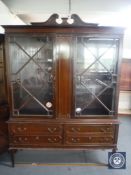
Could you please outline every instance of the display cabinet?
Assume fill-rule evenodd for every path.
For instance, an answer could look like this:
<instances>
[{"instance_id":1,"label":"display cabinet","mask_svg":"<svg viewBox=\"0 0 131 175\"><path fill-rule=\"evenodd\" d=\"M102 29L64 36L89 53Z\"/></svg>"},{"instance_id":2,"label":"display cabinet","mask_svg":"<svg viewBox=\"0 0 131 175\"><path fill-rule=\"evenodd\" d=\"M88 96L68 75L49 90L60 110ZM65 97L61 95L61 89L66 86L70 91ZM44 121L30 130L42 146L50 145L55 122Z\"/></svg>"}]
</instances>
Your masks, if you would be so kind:
<instances>
[{"instance_id":1,"label":"display cabinet","mask_svg":"<svg viewBox=\"0 0 131 175\"><path fill-rule=\"evenodd\" d=\"M4 35L0 34L0 153L4 152L2 151L7 151L8 149L8 127L6 121L8 120L9 116L9 111L7 103L6 91L5 76L5 65L4 48Z\"/></svg>"},{"instance_id":2,"label":"display cabinet","mask_svg":"<svg viewBox=\"0 0 131 175\"><path fill-rule=\"evenodd\" d=\"M55 148L72 149L111 149L115 151L117 147L117 142L119 122L117 118L118 99L119 89L119 72L123 32L123 28L101 27L96 24L83 23L77 15L72 15L74 22L72 25L67 23L67 18L63 18L63 24L57 24L56 21L59 15L54 14L47 22L41 23L34 23L29 26L5 26L6 42L6 54L8 74L7 78L8 90L8 94L11 114L8 122L9 132L9 144L12 155L13 166L14 160L13 153L15 149Z\"/></svg>"}]
</instances>

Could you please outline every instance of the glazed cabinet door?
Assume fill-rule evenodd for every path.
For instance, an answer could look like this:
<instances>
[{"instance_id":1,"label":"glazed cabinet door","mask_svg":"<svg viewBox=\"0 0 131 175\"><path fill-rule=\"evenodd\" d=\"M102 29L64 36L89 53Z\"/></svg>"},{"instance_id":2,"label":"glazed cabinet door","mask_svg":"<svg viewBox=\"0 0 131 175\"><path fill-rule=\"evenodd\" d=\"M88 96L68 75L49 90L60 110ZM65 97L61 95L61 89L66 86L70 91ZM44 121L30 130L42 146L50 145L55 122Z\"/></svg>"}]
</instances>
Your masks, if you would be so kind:
<instances>
[{"instance_id":1,"label":"glazed cabinet door","mask_svg":"<svg viewBox=\"0 0 131 175\"><path fill-rule=\"evenodd\" d=\"M53 117L55 114L55 71L54 48L54 37L50 35L46 34L39 35L27 34L23 35L21 34L8 37L9 56L9 79L11 92L10 97L12 108L12 112L13 116L20 116L25 115L30 116L35 115L49 117Z\"/></svg>"},{"instance_id":2,"label":"glazed cabinet door","mask_svg":"<svg viewBox=\"0 0 131 175\"><path fill-rule=\"evenodd\" d=\"M119 43L119 39L115 38L101 37L94 37L78 36L76 39L76 55L74 61L74 81L75 111L75 116L78 117L82 117L82 116L86 117L95 115L100 116L114 115L115 114L116 102L116 89L117 77L118 55L119 51L118 49Z\"/></svg>"}]
</instances>

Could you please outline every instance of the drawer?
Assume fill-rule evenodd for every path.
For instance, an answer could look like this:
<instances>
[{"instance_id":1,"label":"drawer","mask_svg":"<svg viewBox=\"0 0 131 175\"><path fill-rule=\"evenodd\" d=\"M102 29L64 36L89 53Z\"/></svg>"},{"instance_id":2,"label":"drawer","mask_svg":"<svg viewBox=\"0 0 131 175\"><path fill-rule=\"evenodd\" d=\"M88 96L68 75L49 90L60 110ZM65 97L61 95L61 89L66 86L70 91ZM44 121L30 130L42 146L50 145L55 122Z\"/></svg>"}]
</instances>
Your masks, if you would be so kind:
<instances>
[{"instance_id":1,"label":"drawer","mask_svg":"<svg viewBox=\"0 0 131 175\"><path fill-rule=\"evenodd\" d=\"M10 143L11 147L13 145L38 145L38 146L46 144L45 145L61 144L62 142L62 137L60 135L50 136L46 135L48 136L20 136L10 137Z\"/></svg>"},{"instance_id":2,"label":"drawer","mask_svg":"<svg viewBox=\"0 0 131 175\"><path fill-rule=\"evenodd\" d=\"M92 133L113 133L115 128L115 125L106 125L90 124L91 125L85 124L72 124L74 125L70 124L72 125L65 125L65 133L74 134L78 133L77 134Z\"/></svg>"},{"instance_id":3,"label":"drawer","mask_svg":"<svg viewBox=\"0 0 131 175\"><path fill-rule=\"evenodd\" d=\"M13 123L9 124L9 130L10 135L34 135L32 134L36 135L39 134L37 135L41 134L39 135L48 134L61 134L62 132L62 125L58 125L50 124L48 125L41 123L42 124L38 123L39 124L35 123L37 124L29 123L24 123L24 124L22 123L18 124L20 123L14 124L16 123L11 124Z\"/></svg>"},{"instance_id":4,"label":"drawer","mask_svg":"<svg viewBox=\"0 0 131 175\"><path fill-rule=\"evenodd\" d=\"M31 124L30 126L30 130L32 134L44 134L42 133L47 134L61 134L63 132L63 128L62 125L52 124Z\"/></svg>"},{"instance_id":5,"label":"drawer","mask_svg":"<svg viewBox=\"0 0 131 175\"><path fill-rule=\"evenodd\" d=\"M114 140L113 136L101 137L103 136L99 137L101 136L83 136L85 137L77 136L67 136L65 140L65 144L73 144L77 145L78 144L85 145L96 144L94 145L99 144L113 144Z\"/></svg>"}]
</instances>

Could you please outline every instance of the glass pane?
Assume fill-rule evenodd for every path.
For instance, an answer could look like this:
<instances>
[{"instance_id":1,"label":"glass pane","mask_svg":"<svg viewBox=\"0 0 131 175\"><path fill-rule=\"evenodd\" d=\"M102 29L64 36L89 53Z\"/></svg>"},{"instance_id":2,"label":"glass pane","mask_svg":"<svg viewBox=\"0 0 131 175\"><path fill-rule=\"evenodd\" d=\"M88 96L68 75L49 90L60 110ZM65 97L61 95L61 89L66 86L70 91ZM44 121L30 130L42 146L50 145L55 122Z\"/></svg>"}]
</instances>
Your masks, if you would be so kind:
<instances>
[{"instance_id":1,"label":"glass pane","mask_svg":"<svg viewBox=\"0 0 131 175\"><path fill-rule=\"evenodd\" d=\"M52 115L53 113L53 82L52 84L53 78L53 38L48 36L37 36L23 36L21 37L10 37L10 52L11 74L11 79L13 99L13 111L14 115L19 115L23 114L32 115Z\"/></svg>"},{"instance_id":2,"label":"glass pane","mask_svg":"<svg viewBox=\"0 0 131 175\"><path fill-rule=\"evenodd\" d=\"M114 104L113 97L115 93L116 76L117 54L117 45L118 41L117 39L95 38L82 37L78 37L77 40L77 56L75 60L75 68L74 73L75 71L75 111L76 115L80 116L83 115L109 115L113 113L114 111Z\"/></svg>"}]
</instances>

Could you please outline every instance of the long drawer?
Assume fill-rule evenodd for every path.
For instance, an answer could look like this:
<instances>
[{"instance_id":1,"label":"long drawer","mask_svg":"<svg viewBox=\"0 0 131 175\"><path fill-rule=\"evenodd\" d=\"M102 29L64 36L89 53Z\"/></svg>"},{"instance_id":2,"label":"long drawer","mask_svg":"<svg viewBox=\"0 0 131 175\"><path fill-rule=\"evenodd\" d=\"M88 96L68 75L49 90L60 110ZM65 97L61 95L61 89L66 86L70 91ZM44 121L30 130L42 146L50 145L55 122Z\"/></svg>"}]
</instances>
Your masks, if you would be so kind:
<instances>
[{"instance_id":1,"label":"long drawer","mask_svg":"<svg viewBox=\"0 0 131 175\"><path fill-rule=\"evenodd\" d=\"M10 123L9 126L9 132L11 136L16 135L31 135L35 134L37 135L41 135L50 134L48 135L55 134L61 134L63 130L62 126L58 124L51 124L37 123L33 124L35 123Z\"/></svg>"},{"instance_id":2,"label":"long drawer","mask_svg":"<svg viewBox=\"0 0 131 175\"><path fill-rule=\"evenodd\" d=\"M87 144L85 145L96 144L94 145L99 144L113 144L114 140L113 136L67 136L65 139L65 144L69 144L73 145L72 144L78 145L82 144L81 145Z\"/></svg>"},{"instance_id":3,"label":"long drawer","mask_svg":"<svg viewBox=\"0 0 131 175\"><path fill-rule=\"evenodd\" d=\"M66 134L85 134L90 133L91 135L91 133L95 134L95 133L99 134L97 133L103 133L101 134L106 133L113 133L115 129L115 125L104 125L100 124L102 125L98 124L67 124L69 125L65 125L64 129Z\"/></svg>"},{"instance_id":4,"label":"long drawer","mask_svg":"<svg viewBox=\"0 0 131 175\"><path fill-rule=\"evenodd\" d=\"M62 137L59 135L55 135L51 136L47 135L41 136L35 135L37 136L33 135L35 136L20 136L10 137L10 146L21 145L45 145L43 144L48 145L52 145L61 144L62 142Z\"/></svg>"}]
</instances>

